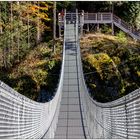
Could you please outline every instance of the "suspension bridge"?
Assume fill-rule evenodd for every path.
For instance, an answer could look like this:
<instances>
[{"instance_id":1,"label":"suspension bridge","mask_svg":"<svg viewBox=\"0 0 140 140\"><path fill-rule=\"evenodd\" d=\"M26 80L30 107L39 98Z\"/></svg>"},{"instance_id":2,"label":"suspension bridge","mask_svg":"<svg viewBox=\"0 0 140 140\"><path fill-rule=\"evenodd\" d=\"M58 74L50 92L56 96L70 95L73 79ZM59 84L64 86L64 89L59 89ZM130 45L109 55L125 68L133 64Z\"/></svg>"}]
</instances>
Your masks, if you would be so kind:
<instances>
[{"instance_id":1,"label":"suspension bridge","mask_svg":"<svg viewBox=\"0 0 140 140\"><path fill-rule=\"evenodd\" d=\"M24 138L50 138L63 139L80 138L80 139L93 138L140 138L140 103L139 105L140 97L140 88L131 93L117 100L107 103L100 103L93 100L89 95L85 82L83 73L79 42L79 15L77 12L73 14L65 13L63 18L64 32L63 53L63 57L60 76L59 83L56 94L52 100L46 103L40 103L33 101L22 95L18 93L7 85L0 81L0 139L17 138L19 139Z\"/></svg>"}]
</instances>

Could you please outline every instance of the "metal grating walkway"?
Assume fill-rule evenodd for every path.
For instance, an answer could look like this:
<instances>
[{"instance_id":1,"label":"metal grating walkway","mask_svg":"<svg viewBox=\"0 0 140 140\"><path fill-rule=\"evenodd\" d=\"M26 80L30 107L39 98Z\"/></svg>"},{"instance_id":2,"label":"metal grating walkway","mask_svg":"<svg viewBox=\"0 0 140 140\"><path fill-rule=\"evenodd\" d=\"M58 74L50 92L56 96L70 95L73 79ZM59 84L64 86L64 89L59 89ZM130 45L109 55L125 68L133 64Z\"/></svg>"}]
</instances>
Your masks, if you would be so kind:
<instances>
[{"instance_id":1,"label":"metal grating walkway","mask_svg":"<svg viewBox=\"0 0 140 140\"><path fill-rule=\"evenodd\" d=\"M65 56L64 75L64 79L63 92L61 102L60 110L57 127L55 135L55 138L65 139L69 138L68 139L74 138L77 139L83 139L87 137L87 129L85 124L85 120L83 116L82 109L82 105L80 106L79 88L78 81L77 59L76 53L77 51L76 46L75 27L76 29L75 24L67 24L66 33L65 38L66 36L65 52Z\"/></svg>"}]
</instances>

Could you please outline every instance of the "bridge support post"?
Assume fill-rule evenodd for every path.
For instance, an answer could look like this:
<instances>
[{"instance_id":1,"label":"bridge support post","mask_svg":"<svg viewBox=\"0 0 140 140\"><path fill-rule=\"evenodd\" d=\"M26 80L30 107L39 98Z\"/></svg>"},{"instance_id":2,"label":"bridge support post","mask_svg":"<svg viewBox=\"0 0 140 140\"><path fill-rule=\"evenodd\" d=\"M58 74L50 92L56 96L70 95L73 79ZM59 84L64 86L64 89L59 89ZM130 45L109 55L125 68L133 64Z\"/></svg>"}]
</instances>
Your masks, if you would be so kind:
<instances>
[{"instance_id":1,"label":"bridge support post","mask_svg":"<svg viewBox=\"0 0 140 140\"><path fill-rule=\"evenodd\" d=\"M81 25L81 34L80 32L82 38L83 34L83 25Z\"/></svg>"},{"instance_id":2,"label":"bridge support post","mask_svg":"<svg viewBox=\"0 0 140 140\"><path fill-rule=\"evenodd\" d=\"M81 31L80 32L82 38L83 35L83 31L84 19L84 10L82 10L81 16L80 21L81 19L80 23Z\"/></svg>"},{"instance_id":3,"label":"bridge support post","mask_svg":"<svg viewBox=\"0 0 140 140\"><path fill-rule=\"evenodd\" d=\"M87 24L87 32L89 32L89 24Z\"/></svg>"},{"instance_id":4,"label":"bridge support post","mask_svg":"<svg viewBox=\"0 0 140 140\"><path fill-rule=\"evenodd\" d=\"M111 18L112 24L111 22L112 30L112 35L114 35L114 22L113 17L113 13L111 14Z\"/></svg>"},{"instance_id":5,"label":"bridge support post","mask_svg":"<svg viewBox=\"0 0 140 140\"><path fill-rule=\"evenodd\" d=\"M97 26L97 32L99 32L100 31L99 26L99 22L97 21L101 18L98 17L100 17L99 13L96 14Z\"/></svg>"},{"instance_id":6,"label":"bridge support post","mask_svg":"<svg viewBox=\"0 0 140 140\"><path fill-rule=\"evenodd\" d=\"M112 35L114 35L114 25L113 20L111 24L113 25L111 25L112 27Z\"/></svg>"},{"instance_id":7,"label":"bridge support post","mask_svg":"<svg viewBox=\"0 0 140 140\"><path fill-rule=\"evenodd\" d=\"M99 23L97 23L97 32L99 32L100 28L99 27Z\"/></svg>"},{"instance_id":8,"label":"bridge support post","mask_svg":"<svg viewBox=\"0 0 140 140\"><path fill-rule=\"evenodd\" d=\"M61 36L61 25L59 23L59 39Z\"/></svg>"}]
</instances>

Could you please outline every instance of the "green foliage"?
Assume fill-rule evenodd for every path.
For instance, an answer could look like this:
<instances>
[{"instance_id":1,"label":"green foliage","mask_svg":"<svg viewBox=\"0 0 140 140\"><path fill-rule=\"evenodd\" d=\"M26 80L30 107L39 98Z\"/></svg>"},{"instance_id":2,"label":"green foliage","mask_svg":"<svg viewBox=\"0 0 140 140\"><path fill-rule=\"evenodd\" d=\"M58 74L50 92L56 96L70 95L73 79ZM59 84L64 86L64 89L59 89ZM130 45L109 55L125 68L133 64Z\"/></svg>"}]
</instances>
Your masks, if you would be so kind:
<instances>
[{"instance_id":1,"label":"green foliage","mask_svg":"<svg viewBox=\"0 0 140 140\"><path fill-rule=\"evenodd\" d=\"M38 95L36 82L32 79L33 78L28 75L23 75L23 76L16 78L18 79L13 79L13 82L10 84L15 90L31 99L36 99L36 98ZM11 78L10 80L12 80Z\"/></svg>"},{"instance_id":2,"label":"green foliage","mask_svg":"<svg viewBox=\"0 0 140 140\"><path fill-rule=\"evenodd\" d=\"M120 40L122 36L122 39L124 35L118 35L120 38L108 35L104 35L100 34L95 36L91 36L87 35L88 37L85 36L81 42L81 46L83 54L84 72L89 74L85 75L86 82L93 98L101 102L106 102L114 100L127 94L140 87L140 73L139 75L140 68L139 63L140 65L140 56L139 58L140 47L139 43L136 43L128 39L127 38L127 43L124 41Z\"/></svg>"},{"instance_id":3,"label":"green foliage","mask_svg":"<svg viewBox=\"0 0 140 140\"><path fill-rule=\"evenodd\" d=\"M9 71L0 71L0 79L10 86L16 90L20 93L34 100L37 100L41 87L45 87L47 91L50 95L53 95L55 90L56 89L59 78L60 66L61 61L60 60L60 45L57 45L56 49L57 55L52 55L52 51L47 46L49 45L46 43L41 43L41 44L36 47L37 48L33 48L21 63L13 68Z\"/></svg>"},{"instance_id":4,"label":"green foliage","mask_svg":"<svg viewBox=\"0 0 140 140\"><path fill-rule=\"evenodd\" d=\"M112 32L112 30L108 25L104 24L101 28L101 32L107 34L111 34Z\"/></svg>"},{"instance_id":5,"label":"green foliage","mask_svg":"<svg viewBox=\"0 0 140 140\"><path fill-rule=\"evenodd\" d=\"M105 76L102 72L102 70L106 69L110 69L111 71L111 67L109 67L110 63L112 63L112 61L107 54L103 53L98 53L100 54L89 55L87 56L86 61L91 65L94 67L95 67L96 71L100 74L101 79L102 79L106 78L103 76Z\"/></svg>"},{"instance_id":6,"label":"green foliage","mask_svg":"<svg viewBox=\"0 0 140 140\"><path fill-rule=\"evenodd\" d=\"M136 26L136 20L140 11L140 3L137 1L124 1L122 2L115 2L114 7L114 13L121 17L123 18L121 19L123 19L131 24L131 25Z\"/></svg>"},{"instance_id":7,"label":"green foliage","mask_svg":"<svg viewBox=\"0 0 140 140\"><path fill-rule=\"evenodd\" d=\"M117 39L119 43L127 44L127 39L125 33L121 31L118 31L120 32L116 34Z\"/></svg>"},{"instance_id":8,"label":"green foliage","mask_svg":"<svg viewBox=\"0 0 140 140\"><path fill-rule=\"evenodd\" d=\"M112 58L115 64L118 65L122 62L121 61L119 57L113 56Z\"/></svg>"},{"instance_id":9,"label":"green foliage","mask_svg":"<svg viewBox=\"0 0 140 140\"><path fill-rule=\"evenodd\" d=\"M51 60L53 61L48 61L48 65L47 66L50 71L55 65L55 60Z\"/></svg>"},{"instance_id":10,"label":"green foliage","mask_svg":"<svg viewBox=\"0 0 140 140\"><path fill-rule=\"evenodd\" d=\"M140 29L140 10L137 17L136 16L136 21L135 21L137 29Z\"/></svg>"},{"instance_id":11,"label":"green foliage","mask_svg":"<svg viewBox=\"0 0 140 140\"><path fill-rule=\"evenodd\" d=\"M57 8L59 11L60 13L62 9L65 10L63 9L71 10L71 9L76 7L76 2L72 1L59 1L55 4L57 4Z\"/></svg>"},{"instance_id":12,"label":"green foliage","mask_svg":"<svg viewBox=\"0 0 140 140\"><path fill-rule=\"evenodd\" d=\"M93 72L92 77L90 76L92 75L87 75L86 78L87 79L89 88L91 89L92 95L96 100L103 102L112 101L110 100L115 99L118 97L118 93L117 92L121 91L123 87L122 86L122 80L120 76L120 74L116 68L116 66L111 58L105 53L101 53L97 54L87 55L86 60L85 58L84 63L87 65L83 68L85 68L85 71ZM121 92L120 93L121 95Z\"/></svg>"},{"instance_id":13,"label":"green foliage","mask_svg":"<svg viewBox=\"0 0 140 140\"><path fill-rule=\"evenodd\" d=\"M6 2L2 1L4 2L0 2L0 39L1 37L0 44L0 48L2 48L2 50L0 53L0 55L3 55L2 59L4 60L0 61L0 66L5 68L6 69L10 68L21 61L34 46L42 40L42 35L46 29L47 31L48 29L51 25L49 25L50 19L48 10L50 9L52 4L49 2L21 2L23 1L17 2Z\"/></svg>"},{"instance_id":14,"label":"green foliage","mask_svg":"<svg viewBox=\"0 0 140 140\"><path fill-rule=\"evenodd\" d=\"M86 1L78 2L80 1L76 2L77 8L77 9L84 10L86 12L93 12L91 13L100 12L112 12L112 8L113 9L113 13L115 14L126 21L127 22L131 24L131 25L135 27L140 28L139 24L140 20L140 2L138 1L89 1L91 2Z\"/></svg>"}]
</instances>

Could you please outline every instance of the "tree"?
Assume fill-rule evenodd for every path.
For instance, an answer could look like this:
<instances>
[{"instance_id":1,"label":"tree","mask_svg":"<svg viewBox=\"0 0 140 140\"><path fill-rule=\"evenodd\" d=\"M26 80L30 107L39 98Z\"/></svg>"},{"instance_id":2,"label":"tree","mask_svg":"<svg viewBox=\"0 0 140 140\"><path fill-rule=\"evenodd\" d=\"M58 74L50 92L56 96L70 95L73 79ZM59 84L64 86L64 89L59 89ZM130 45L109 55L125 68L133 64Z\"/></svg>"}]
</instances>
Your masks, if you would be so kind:
<instances>
[{"instance_id":1,"label":"tree","mask_svg":"<svg viewBox=\"0 0 140 140\"><path fill-rule=\"evenodd\" d=\"M0 2L0 38L1 36L0 45L0 49L2 49L2 54L3 62L1 65L5 68L9 68L15 63L19 62L21 58L23 58L28 51L34 46L42 40L41 37L45 30L48 29L47 24L48 21L50 21L49 14L49 6L50 2L31 2L19 1L17 2Z\"/></svg>"},{"instance_id":2,"label":"tree","mask_svg":"<svg viewBox=\"0 0 140 140\"><path fill-rule=\"evenodd\" d=\"M1 4L0 4L0 34L2 34L2 11L1 11L2 8L1 8ZM0 2L1 3L1 2Z\"/></svg>"},{"instance_id":3,"label":"tree","mask_svg":"<svg viewBox=\"0 0 140 140\"><path fill-rule=\"evenodd\" d=\"M136 20L140 11L140 3L137 1L132 1L134 2L130 1L125 1L121 2L114 2L114 13L123 19L128 22L132 25L136 26Z\"/></svg>"},{"instance_id":4,"label":"tree","mask_svg":"<svg viewBox=\"0 0 140 140\"><path fill-rule=\"evenodd\" d=\"M54 1L53 8L53 53L55 53L55 47L56 33L56 1Z\"/></svg>"},{"instance_id":5,"label":"tree","mask_svg":"<svg viewBox=\"0 0 140 140\"><path fill-rule=\"evenodd\" d=\"M106 1L100 1L96 2L98 1L90 2L85 1L81 2L76 2L77 4L77 8L81 10L84 10L86 12L108 12L112 11L111 8L112 10L112 6L113 4L113 8L114 14L115 14L126 21L127 22L134 26L136 26L138 28L139 23L140 7L140 2L136 1L121 1L117 2L113 1L112 2Z\"/></svg>"}]
</instances>

